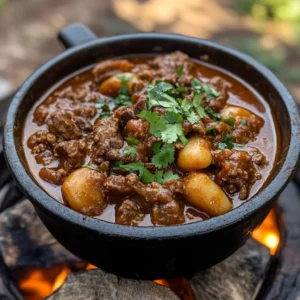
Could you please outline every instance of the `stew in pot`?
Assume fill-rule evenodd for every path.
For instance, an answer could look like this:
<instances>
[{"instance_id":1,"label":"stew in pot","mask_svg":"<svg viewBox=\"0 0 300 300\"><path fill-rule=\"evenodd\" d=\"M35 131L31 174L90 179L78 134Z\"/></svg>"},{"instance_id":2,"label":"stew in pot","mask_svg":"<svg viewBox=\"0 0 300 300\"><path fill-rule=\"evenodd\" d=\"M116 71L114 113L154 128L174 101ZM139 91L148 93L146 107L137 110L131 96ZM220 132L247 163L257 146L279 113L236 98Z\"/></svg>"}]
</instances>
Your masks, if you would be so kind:
<instances>
[{"instance_id":1,"label":"stew in pot","mask_svg":"<svg viewBox=\"0 0 300 300\"><path fill-rule=\"evenodd\" d=\"M251 87L235 76L206 63L190 59L185 53L177 52L154 57L133 57L103 61L93 67L74 74L49 91L31 110L24 125L23 145L29 171L38 183L49 195L80 213L115 223L134 226L171 225L198 221L224 214L248 200L264 185L271 171L276 157L277 137L271 111L265 100Z\"/></svg>"}]
</instances>

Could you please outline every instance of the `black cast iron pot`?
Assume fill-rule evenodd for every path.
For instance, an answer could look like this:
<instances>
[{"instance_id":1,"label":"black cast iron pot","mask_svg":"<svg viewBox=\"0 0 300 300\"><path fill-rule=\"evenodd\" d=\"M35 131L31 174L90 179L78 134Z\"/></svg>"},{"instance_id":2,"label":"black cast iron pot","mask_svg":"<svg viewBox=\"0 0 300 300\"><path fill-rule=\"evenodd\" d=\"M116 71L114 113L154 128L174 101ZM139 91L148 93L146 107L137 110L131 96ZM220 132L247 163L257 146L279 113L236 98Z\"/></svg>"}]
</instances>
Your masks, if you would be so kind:
<instances>
[{"instance_id":1,"label":"black cast iron pot","mask_svg":"<svg viewBox=\"0 0 300 300\"><path fill-rule=\"evenodd\" d=\"M15 178L26 196L31 200L43 222L58 241L76 255L108 272L127 277L146 279L187 276L216 264L230 255L245 243L254 229L260 225L272 207L278 196L290 179L296 166L300 149L298 109L290 94L278 79L266 68L251 58L235 50L224 47L209 41L184 36L148 33L125 35L99 39L85 27L79 24L74 24L64 29L60 34L60 38L68 50L49 61L33 73L25 82L15 96L8 111L5 128L5 152L8 163ZM38 186L26 169L21 145L22 133L22 125L28 112L35 102L53 85L70 74L86 66L94 64L100 60L131 54L167 53L176 50L180 50L195 58L208 54L208 62L231 72L244 80L255 88L271 106L274 116L278 120L281 142L277 160L272 173L265 187L251 199L239 207L221 216L204 221L183 225L164 227L132 227L110 223L82 215L57 202Z\"/></svg>"}]
</instances>

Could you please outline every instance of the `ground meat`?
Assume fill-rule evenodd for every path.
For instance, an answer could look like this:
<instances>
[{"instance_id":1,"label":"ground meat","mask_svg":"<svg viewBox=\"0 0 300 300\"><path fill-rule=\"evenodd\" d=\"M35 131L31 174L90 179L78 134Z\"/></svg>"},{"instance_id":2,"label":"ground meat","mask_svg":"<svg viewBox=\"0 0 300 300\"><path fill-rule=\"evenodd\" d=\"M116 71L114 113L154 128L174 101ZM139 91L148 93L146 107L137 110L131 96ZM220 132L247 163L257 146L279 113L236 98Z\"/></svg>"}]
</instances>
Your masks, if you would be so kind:
<instances>
[{"instance_id":1,"label":"ground meat","mask_svg":"<svg viewBox=\"0 0 300 300\"><path fill-rule=\"evenodd\" d=\"M155 203L152 210L151 215L151 220L154 225L170 225L181 224L185 222L185 219L183 211L183 207L178 201L174 200L170 201L170 202L162 204Z\"/></svg>"},{"instance_id":2,"label":"ground meat","mask_svg":"<svg viewBox=\"0 0 300 300\"><path fill-rule=\"evenodd\" d=\"M132 119L136 119L136 116L133 108L129 106L123 106L125 107L121 107L114 111L114 116L119 119L120 125L125 126L128 121Z\"/></svg>"},{"instance_id":3,"label":"ground meat","mask_svg":"<svg viewBox=\"0 0 300 300\"><path fill-rule=\"evenodd\" d=\"M138 139L142 139L143 138L148 134L150 126L148 122L142 119L138 119L134 120L129 120L125 127L124 132L126 136Z\"/></svg>"},{"instance_id":4,"label":"ground meat","mask_svg":"<svg viewBox=\"0 0 300 300\"><path fill-rule=\"evenodd\" d=\"M139 222L143 220L145 213L141 207L134 201L127 199L120 203L122 204L116 206L115 215L115 222L118 224L137 226Z\"/></svg>"},{"instance_id":5,"label":"ground meat","mask_svg":"<svg viewBox=\"0 0 300 300\"><path fill-rule=\"evenodd\" d=\"M217 90L220 95L218 98L214 99L212 99L209 103L209 107L211 107L214 111L218 112L224 108L227 102L228 98L228 90L232 87L231 83L228 82L222 78L218 76L216 76L211 79L209 83L212 86Z\"/></svg>"},{"instance_id":6,"label":"ground meat","mask_svg":"<svg viewBox=\"0 0 300 300\"><path fill-rule=\"evenodd\" d=\"M257 171L252 162L251 156L247 152L243 151L231 150L226 149L221 151L215 151L213 154L214 160L217 170L216 177L215 179L216 183L225 188L227 192L231 194L239 191L239 198L242 200L246 199L252 186L256 180L260 179L260 175Z\"/></svg>"},{"instance_id":7,"label":"ground meat","mask_svg":"<svg viewBox=\"0 0 300 300\"><path fill-rule=\"evenodd\" d=\"M202 135L206 133L205 126L201 120L199 120L199 121L192 125L192 130L195 132L200 134L201 135Z\"/></svg>"},{"instance_id":8,"label":"ground meat","mask_svg":"<svg viewBox=\"0 0 300 300\"><path fill-rule=\"evenodd\" d=\"M81 167L84 164L86 155L86 143L84 139L80 140L78 140L64 141L56 145L53 152L55 157L59 158L59 164L60 168L62 168L68 173L69 173L74 170Z\"/></svg>"},{"instance_id":9,"label":"ground meat","mask_svg":"<svg viewBox=\"0 0 300 300\"><path fill-rule=\"evenodd\" d=\"M75 123L72 117L72 115L67 112L61 111L54 111L50 116L50 117L47 122L47 126L50 132L54 133L60 136L66 140L70 140L82 138L82 134L80 130Z\"/></svg>"},{"instance_id":10,"label":"ground meat","mask_svg":"<svg viewBox=\"0 0 300 300\"><path fill-rule=\"evenodd\" d=\"M260 167L264 167L268 165L268 162L265 156L265 155L262 154L258 149L254 148L252 148L251 154L253 163L254 163Z\"/></svg>"},{"instance_id":11,"label":"ground meat","mask_svg":"<svg viewBox=\"0 0 300 300\"><path fill-rule=\"evenodd\" d=\"M58 141L57 137L53 134L48 132L49 131L39 131L30 136L27 142L28 147L32 150L30 153L35 154L35 159L38 164L49 165L54 159L54 157L52 153L52 150L55 145Z\"/></svg>"},{"instance_id":12,"label":"ground meat","mask_svg":"<svg viewBox=\"0 0 300 300\"><path fill-rule=\"evenodd\" d=\"M221 143L224 139L226 135L231 135L232 133L232 127L226 123L221 121L219 122L211 122L206 124L206 130L210 128L214 128L214 131L211 131L209 135L208 136L209 139L217 150L219 143Z\"/></svg>"},{"instance_id":13,"label":"ground meat","mask_svg":"<svg viewBox=\"0 0 300 300\"><path fill-rule=\"evenodd\" d=\"M176 83L178 79L178 70L183 66L182 76L188 73L192 66L192 64L187 55L179 51L177 51L170 54L158 56L148 63L155 69L155 77L172 84ZM186 79L182 80L185 81Z\"/></svg>"},{"instance_id":14,"label":"ground meat","mask_svg":"<svg viewBox=\"0 0 300 300\"><path fill-rule=\"evenodd\" d=\"M133 64L128 61L129 60L123 59L125 60L110 60L102 62L96 65L94 69L92 71L94 78L95 82L99 83L108 78L123 72L129 72L134 66Z\"/></svg>"},{"instance_id":15,"label":"ground meat","mask_svg":"<svg viewBox=\"0 0 300 300\"><path fill-rule=\"evenodd\" d=\"M34 113L34 122L36 122L39 126L44 124L46 118L49 113L49 107L43 104L37 107Z\"/></svg>"},{"instance_id":16,"label":"ground meat","mask_svg":"<svg viewBox=\"0 0 300 300\"><path fill-rule=\"evenodd\" d=\"M108 160L113 159L120 154L120 149L124 146L124 141L119 131L119 119L113 116L106 119L100 120L94 128L94 143L92 149L92 160L97 163L101 163L105 157Z\"/></svg>"},{"instance_id":17,"label":"ground meat","mask_svg":"<svg viewBox=\"0 0 300 300\"><path fill-rule=\"evenodd\" d=\"M119 175L117 176L113 175L109 177L108 177L104 183L105 192L109 195L112 196L119 196L131 194L133 191L131 186L126 182L126 178L123 176Z\"/></svg>"},{"instance_id":18,"label":"ground meat","mask_svg":"<svg viewBox=\"0 0 300 300\"><path fill-rule=\"evenodd\" d=\"M42 168L39 173L39 176L45 181L55 185L62 185L64 181L68 174L64 169L60 168Z\"/></svg>"},{"instance_id":19,"label":"ground meat","mask_svg":"<svg viewBox=\"0 0 300 300\"><path fill-rule=\"evenodd\" d=\"M137 75L140 79L145 80L149 82L151 82L152 81L154 76L154 72L150 67L149 65L145 64L137 64L131 71L131 72Z\"/></svg>"},{"instance_id":20,"label":"ground meat","mask_svg":"<svg viewBox=\"0 0 300 300\"><path fill-rule=\"evenodd\" d=\"M263 125L263 120L259 117L253 114L248 118L242 117L236 117L236 124L238 124L235 129L233 133L233 135L237 143L245 144L255 139L260 130L260 129ZM246 121L248 125L243 125L239 123L242 121Z\"/></svg>"}]
</instances>

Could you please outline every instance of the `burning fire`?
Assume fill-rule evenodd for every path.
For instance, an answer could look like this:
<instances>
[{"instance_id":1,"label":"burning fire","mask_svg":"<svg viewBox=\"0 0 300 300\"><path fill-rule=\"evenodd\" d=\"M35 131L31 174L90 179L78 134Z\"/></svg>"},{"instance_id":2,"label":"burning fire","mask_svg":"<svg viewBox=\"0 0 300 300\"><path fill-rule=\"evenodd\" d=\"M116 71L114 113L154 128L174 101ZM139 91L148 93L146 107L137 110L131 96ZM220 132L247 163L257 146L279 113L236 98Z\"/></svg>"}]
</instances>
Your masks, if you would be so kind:
<instances>
[{"instance_id":1,"label":"burning fire","mask_svg":"<svg viewBox=\"0 0 300 300\"><path fill-rule=\"evenodd\" d=\"M49 269L41 268L35 268L25 269L14 273L13 276L18 284L20 290L26 300L43 300L62 286L71 270L67 266L63 265L64 266L57 266ZM253 234L254 238L269 248L272 255L275 254L280 242L280 235L277 222L276 213L273 209L262 224ZM193 300L194 298L191 288L187 279L183 278L177 278L170 280L155 280L156 283L163 285L169 288L183 300ZM85 269L87 270L96 269L96 266L88 264Z\"/></svg>"}]
</instances>

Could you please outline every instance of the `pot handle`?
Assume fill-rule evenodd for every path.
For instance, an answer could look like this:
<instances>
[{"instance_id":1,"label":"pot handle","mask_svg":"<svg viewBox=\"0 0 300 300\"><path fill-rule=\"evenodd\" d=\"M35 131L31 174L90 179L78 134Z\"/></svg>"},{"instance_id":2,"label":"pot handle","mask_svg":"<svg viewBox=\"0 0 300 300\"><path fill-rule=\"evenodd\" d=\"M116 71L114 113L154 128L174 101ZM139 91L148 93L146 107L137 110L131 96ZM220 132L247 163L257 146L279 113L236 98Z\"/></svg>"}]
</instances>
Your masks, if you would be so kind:
<instances>
[{"instance_id":1,"label":"pot handle","mask_svg":"<svg viewBox=\"0 0 300 300\"><path fill-rule=\"evenodd\" d=\"M97 37L89 28L82 24L78 23L75 23L65 27L59 32L58 37L60 41L65 47L65 48L69 48L83 44L93 40L97 39Z\"/></svg>"}]
</instances>

